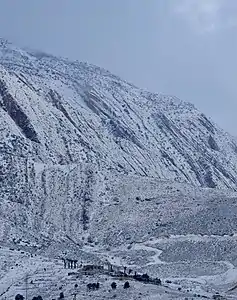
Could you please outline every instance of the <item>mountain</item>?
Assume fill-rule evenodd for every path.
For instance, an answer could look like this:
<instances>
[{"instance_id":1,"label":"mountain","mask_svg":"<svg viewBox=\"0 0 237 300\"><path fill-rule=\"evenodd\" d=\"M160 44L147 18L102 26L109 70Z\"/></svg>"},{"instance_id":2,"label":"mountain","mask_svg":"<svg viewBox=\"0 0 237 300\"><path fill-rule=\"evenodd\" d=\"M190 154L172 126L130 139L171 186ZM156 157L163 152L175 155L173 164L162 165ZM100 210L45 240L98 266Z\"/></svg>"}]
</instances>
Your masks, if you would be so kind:
<instances>
[{"instance_id":1,"label":"mountain","mask_svg":"<svg viewBox=\"0 0 237 300\"><path fill-rule=\"evenodd\" d=\"M158 181L174 181L186 183L196 186L223 189L237 190L237 144L235 139L220 129L209 119L192 105L171 96L150 93L134 86L105 70L86 63L74 62L42 53L19 49L7 41L0 39L0 111L1 199L1 218L5 220L2 224L2 238L6 237L5 232L19 227L38 229L43 233L51 234L59 228L64 232L71 231L81 233L81 229L86 230L90 221L89 215L93 215L92 202L93 206L108 202L108 195L110 188L107 183L111 177L122 176L126 180L132 176L158 179Z\"/></svg>"},{"instance_id":2,"label":"mountain","mask_svg":"<svg viewBox=\"0 0 237 300\"><path fill-rule=\"evenodd\" d=\"M168 281L165 286L157 287L136 285L133 291L137 300L144 291L147 299L172 299L186 299L199 294L208 299L216 291L225 291L234 285L237 272L236 247L237 215L237 141L192 105L171 96L144 91L101 68L88 64L56 57L43 53L19 48L4 39L0 39L0 257L0 297L13 298L17 292L23 293L25 286L25 275L30 275L34 286L30 291L30 298L40 293L47 299L57 298L61 284L68 295L73 293L72 285L79 279L81 299L88 299L88 293L80 288L85 284L84 277L69 278L58 257L73 257L91 263L109 261L119 267L126 265L137 270ZM106 299L111 299L109 279L106 284L103 274L92 280L101 280L106 288L101 292ZM116 299L127 299L127 294L120 291ZM175 278L175 283L170 283L170 278Z\"/></svg>"},{"instance_id":3,"label":"mountain","mask_svg":"<svg viewBox=\"0 0 237 300\"><path fill-rule=\"evenodd\" d=\"M190 104L171 96L151 93L140 89L103 69L86 63L74 62L42 53L19 49L7 41L0 39L0 108L1 202L1 218L5 220L2 224L2 238L6 237L5 232L19 227L38 229L43 233L51 234L59 228L64 232L72 231L80 234L87 229L94 207L108 202L108 194L111 188L107 186L111 178L121 176L126 180L132 177L155 179L159 181L173 181L186 183L198 187L237 190L237 145L236 140L215 125L212 121Z\"/></svg>"}]
</instances>

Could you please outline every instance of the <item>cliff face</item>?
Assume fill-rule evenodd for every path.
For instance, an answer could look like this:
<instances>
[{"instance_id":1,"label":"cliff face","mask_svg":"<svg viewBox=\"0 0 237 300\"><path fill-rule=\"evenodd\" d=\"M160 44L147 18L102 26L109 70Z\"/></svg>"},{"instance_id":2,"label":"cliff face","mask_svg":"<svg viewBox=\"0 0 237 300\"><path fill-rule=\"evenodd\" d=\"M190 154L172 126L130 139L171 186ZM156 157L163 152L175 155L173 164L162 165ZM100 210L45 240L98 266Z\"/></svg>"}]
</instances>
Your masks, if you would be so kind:
<instances>
[{"instance_id":1,"label":"cliff face","mask_svg":"<svg viewBox=\"0 0 237 300\"><path fill-rule=\"evenodd\" d=\"M54 236L61 232L72 233L77 238L90 227L90 220L95 217L96 209L106 204L113 182L108 183L108 178L123 177L125 181L134 176L138 178L155 178L161 181L176 181L191 184L198 187L205 187L237 190L237 143L232 137L220 129L209 119L189 104L174 97L146 92L126 82L103 69L84 63L74 62L40 53L28 52L17 48L4 40L0 40L0 197L1 239L6 239L17 230L30 234L40 232L46 236Z\"/></svg>"}]
</instances>

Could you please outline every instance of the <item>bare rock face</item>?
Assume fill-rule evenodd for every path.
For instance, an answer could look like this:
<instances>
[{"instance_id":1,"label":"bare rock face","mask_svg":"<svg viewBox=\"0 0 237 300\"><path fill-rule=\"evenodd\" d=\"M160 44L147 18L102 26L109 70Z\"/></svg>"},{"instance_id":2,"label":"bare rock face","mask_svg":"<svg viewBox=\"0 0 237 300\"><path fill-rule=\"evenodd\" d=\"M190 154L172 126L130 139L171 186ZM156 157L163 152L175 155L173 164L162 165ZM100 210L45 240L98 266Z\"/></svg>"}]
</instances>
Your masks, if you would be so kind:
<instances>
[{"instance_id":1,"label":"bare rock face","mask_svg":"<svg viewBox=\"0 0 237 300\"><path fill-rule=\"evenodd\" d=\"M144 178L155 178L162 181L172 181L190 184L197 187L237 190L237 145L236 140L219 128L215 124L192 105L174 97L146 92L126 82L103 69L85 63L73 62L41 53L31 52L20 49L0 38L0 218L1 222L0 238L5 239L19 231L34 236L41 234L53 239L60 232L71 235L76 239L85 231L90 229L91 220L96 218L97 208L106 204L113 189L113 182L108 183L108 178L123 176L125 181L132 176Z\"/></svg>"}]
</instances>

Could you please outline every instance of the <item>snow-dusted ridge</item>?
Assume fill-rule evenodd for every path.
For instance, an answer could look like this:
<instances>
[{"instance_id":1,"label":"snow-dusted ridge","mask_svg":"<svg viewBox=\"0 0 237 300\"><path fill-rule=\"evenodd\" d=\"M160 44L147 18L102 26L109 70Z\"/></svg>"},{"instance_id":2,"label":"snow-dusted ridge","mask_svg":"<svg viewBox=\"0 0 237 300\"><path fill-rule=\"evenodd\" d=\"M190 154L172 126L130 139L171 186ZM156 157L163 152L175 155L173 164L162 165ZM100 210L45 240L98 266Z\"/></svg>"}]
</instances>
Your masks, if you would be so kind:
<instances>
[{"instance_id":1,"label":"snow-dusted ridge","mask_svg":"<svg viewBox=\"0 0 237 300\"><path fill-rule=\"evenodd\" d=\"M149 93L141 90L113 75L108 71L86 63L72 62L42 53L24 51L3 40L0 43L1 70L1 85L12 98L11 102L1 99L1 114L5 114L4 119L9 118L9 110L8 105L15 103L15 108L22 113L20 118L26 118L29 125L25 132L10 115L8 129L9 133L17 131L18 138L35 147L31 142L38 142L39 153L33 156L34 161L42 156L55 163L63 159L66 163L79 160L84 156L90 156L96 163L100 162L124 173L158 177L164 179L191 183L198 186L236 189L236 163L237 151L236 140L221 130L203 114L196 110L194 106L180 100L175 97ZM31 128L33 137L26 136L26 132ZM7 140L3 134L3 139L6 145Z\"/></svg>"},{"instance_id":2,"label":"snow-dusted ridge","mask_svg":"<svg viewBox=\"0 0 237 300\"><path fill-rule=\"evenodd\" d=\"M121 174L126 180L127 176L134 176L152 178L163 181L174 181L187 183L193 186L237 190L237 141L220 129L209 119L192 105L174 97L143 91L105 70L87 63L74 62L35 51L26 51L18 48L2 38L0 44L0 125L1 185L0 192L2 217L13 223L42 229L47 228L51 233L59 226L56 220L63 219L64 227L59 230L81 233L81 223L85 231L90 214L94 215L94 207L101 203L109 203L108 196L107 178ZM22 205L28 209L22 211ZM55 208L56 212L52 221Z\"/></svg>"},{"instance_id":3,"label":"snow-dusted ridge","mask_svg":"<svg viewBox=\"0 0 237 300\"><path fill-rule=\"evenodd\" d=\"M86 63L74 62L35 51L21 49L0 38L0 245L1 249L0 294L13 297L17 291L23 292L25 272L18 273L19 267L23 266L33 279L49 277L54 281L63 281L68 294L71 288L67 278L67 272L55 258L68 255L84 259L90 263L105 258L119 265L124 263L163 280L175 277L183 287L185 278L195 286L198 281L202 287L202 293L211 297L210 286L222 282L221 291L225 291L234 285L237 263L236 257L237 211L237 142L192 105L172 96L151 93L140 89L103 69ZM150 299L157 299L157 293L161 295L159 299L182 299L193 294L186 291L177 292L177 283L174 292L167 287L144 287L152 292ZM50 283L49 287L34 287L38 291L42 292L46 300L57 294L59 286ZM129 299L124 294L116 299ZM164 298L165 293L171 293L171 297ZM10 288L8 277L14 282ZM15 266L12 257L20 264ZM45 274L43 266L48 266ZM135 290L142 287L135 285ZM107 292L106 297L111 298Z\"/></svg>"}]
</instances>

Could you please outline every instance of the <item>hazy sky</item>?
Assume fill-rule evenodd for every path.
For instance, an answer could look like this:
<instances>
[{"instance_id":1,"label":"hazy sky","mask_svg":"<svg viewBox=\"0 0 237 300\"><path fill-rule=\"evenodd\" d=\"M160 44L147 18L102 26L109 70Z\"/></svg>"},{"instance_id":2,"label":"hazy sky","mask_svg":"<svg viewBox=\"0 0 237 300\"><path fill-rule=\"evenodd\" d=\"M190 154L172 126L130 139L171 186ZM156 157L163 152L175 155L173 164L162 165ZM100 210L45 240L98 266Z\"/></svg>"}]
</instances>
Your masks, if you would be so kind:
<instances>
[{"instance_id":1,"label":"hazy sky","mask_svg":"<svg viewBox=\"0 0 237 300\"><path fill-rule=\"evenodd\" d=\"M74 59L90 62L108 69L114 73L135 84L153 91L171 94L193 103L226 130L237 136L237 0L0 0L0 36L7 38L20 46L25 46Z\"/></svg>"}]
</instances>

